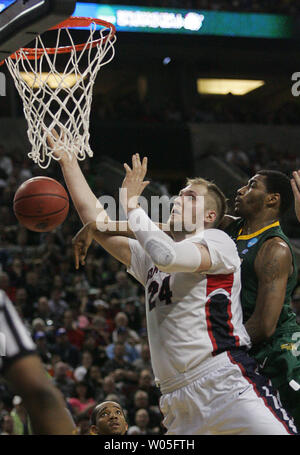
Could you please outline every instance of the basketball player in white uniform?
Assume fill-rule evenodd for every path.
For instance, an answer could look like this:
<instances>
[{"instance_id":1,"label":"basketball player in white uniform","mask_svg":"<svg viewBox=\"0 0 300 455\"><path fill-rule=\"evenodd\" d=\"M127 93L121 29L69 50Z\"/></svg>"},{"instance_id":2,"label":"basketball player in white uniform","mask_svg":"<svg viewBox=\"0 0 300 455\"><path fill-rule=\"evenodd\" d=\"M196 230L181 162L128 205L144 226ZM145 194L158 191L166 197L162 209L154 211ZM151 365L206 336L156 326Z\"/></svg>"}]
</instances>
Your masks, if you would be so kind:
<instances>
[{"instance_id":1,"label":"basketball player in white uniform","mask_svg":"<svg viewBox=\"0 0 300 455\"><path fill-rule=\"evenodd\" d=\"M153 367L157 383L162 393L160 405L168 435L225 434L256 435L281 435L296 434L297 430L275 395L269 382L257 373L255 361L248 357L246 351L250 345L250 339L242 323L242 312L239 299L240 287L240 262L234 242L224 233L215 228L225 212L225 198L217 187L203 180L190 182L177 199L169 221L174 240L155 226L142 209L137 207L136 200L148 183L143 181L147 168L146 159L141 163L138 155L134 155L132 170L125 164L126 174L122 188L127 190L128 198L121 201L128 216L128 223L136 238L132 239L110 232L100 232L95 221L97 214L91 202L96 200L86 183L77 164L61 163L66 182L78 212L85 225L74 239L74 249L77 269L84 261L88 247L94 239L112 255L127 266L128 270L145 288L148 333ZM205 229L196 227L195 232L175 231L175 228L188 212L192 213L192 223L198 208L197 196L204 196L203 220Z\"/></svg>"}]
</instances>

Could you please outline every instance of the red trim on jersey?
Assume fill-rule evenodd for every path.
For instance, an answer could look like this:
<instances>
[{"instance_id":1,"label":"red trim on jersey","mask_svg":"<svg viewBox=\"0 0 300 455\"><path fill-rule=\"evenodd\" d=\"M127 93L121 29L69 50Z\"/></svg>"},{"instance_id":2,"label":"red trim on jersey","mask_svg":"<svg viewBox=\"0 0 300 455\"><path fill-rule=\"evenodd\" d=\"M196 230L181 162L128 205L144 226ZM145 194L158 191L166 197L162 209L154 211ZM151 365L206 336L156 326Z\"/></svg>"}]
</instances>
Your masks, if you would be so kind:
<instances>
[{"instance_id":1,"label":"red trim on jersey","mask_svg":"<svg viewBox=\"0 0 300 455\"><path fill-rule=\"evenodd\" d=\"M232 302L230 298L229 301L227 308L228 320L229 331L229 335L235 339L235 343L236 347L239 347L240 345L240 340L238 335L235 336L233 333L233 325L231 321L232 319L232 317L231 306Z\"/></svg>"},{"instance_id":2,"label":"red trim on jersey","mask_svg":"<svg viewBox=\"0 0 300 455\"><path fill-rule=\"evenodd\" d=\"M272 408L267 402L266 398L259 392L255 383L248 376L245 369L244 369L243 365L238 362L234 360L230 352L227 351L227 354L231 362L239 367L243 376L252 386L256 394L259 398L263 399L265 406L271 411L274 416L286 429L291 435L295 435L291 431L286 423L282 420L276 414Z\"/></svg>"},{"instance_id":3,"label":"red trim on jersey","mask_svg":"<svg viewBox=\"0 0 300 455\"><path fill-rule=\"evenodd\" d=\"M217 289L223 289L228 292L228 293L231 297L234 276L233 272L232 274L224 274L210 275L208 274L206 275L207 279L207 290L206 294L207 296Z\"/></svg>"},{"instance_id":4,"label":"red trim on jersey","mask_svg":"<svg viewBox=\"0 0 300 455\"><path fill-rule=\"evenodd\" d=\"M218 348L215 338L213 334L212 325L210 317L210 298L206 303L205 308L206 320L207 324L207 328L210 339L213 346L213 351L212 355L216 355L216 352Z\"/></svg>"},{"instance_id":5,"label":"red trim on jersey","mask_svg":"<svg viewBox=\"0 0 300 455\"><path fill-rule=\"evenodd\" d=\"M233 284L234 280L234 273L230 274L225 274L211 275L207 274L207 280L206 295L207 297L214 291L218 289L224 289L229 295L231 298ZM210 310L209 306L211 302L210 298L206 303L205 308L206 318L208 333L212 343L213 347L213 355L216 355L216 351L218 350L218 345L214 336L212 327ZM229 329L228 335L235 340L235 346L238 347L240 346L240 341L239 337L233 334L232 314L231 307L232 302L229 297L227 308L227 315L228 317L227 322Z\"/></svg>"}]
</instances>

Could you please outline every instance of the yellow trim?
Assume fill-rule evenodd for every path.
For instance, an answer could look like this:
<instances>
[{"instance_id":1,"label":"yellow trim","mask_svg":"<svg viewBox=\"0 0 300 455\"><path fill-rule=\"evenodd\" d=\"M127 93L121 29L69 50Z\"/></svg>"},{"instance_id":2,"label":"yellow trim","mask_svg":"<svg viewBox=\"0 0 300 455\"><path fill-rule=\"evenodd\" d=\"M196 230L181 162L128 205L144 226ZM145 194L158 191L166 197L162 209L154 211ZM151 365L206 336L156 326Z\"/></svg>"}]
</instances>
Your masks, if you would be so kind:
<instances>
[{"instance_id":1,"label":"yellow trim","mask_svg":"<svg viewBox=\"0 0 300 455\"><path fill-rule=\"evenodd\" d=\"M237 240L247 240L255 237L259 235L265 231L272 228L280 225L279 221L277 221L272 224L265 227L259 230L254 233L247 235L240 235L242 231L242 227L240 230L238 234Z\"/></svg>"}]
</instances>

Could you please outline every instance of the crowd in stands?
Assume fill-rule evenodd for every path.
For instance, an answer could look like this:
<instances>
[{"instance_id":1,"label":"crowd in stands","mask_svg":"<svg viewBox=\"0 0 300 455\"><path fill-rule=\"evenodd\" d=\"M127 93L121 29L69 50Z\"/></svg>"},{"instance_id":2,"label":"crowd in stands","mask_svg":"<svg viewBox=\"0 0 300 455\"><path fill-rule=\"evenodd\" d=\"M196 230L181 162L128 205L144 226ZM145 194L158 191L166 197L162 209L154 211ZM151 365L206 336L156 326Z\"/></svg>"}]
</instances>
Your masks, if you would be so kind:
<instances>
[{"instance_id":1,"label":"crowd in stands","mask_svg":"<svg viewBox=\"0 0 300 455\"><path fill-rule=\"evenodd\" d=\"M185 0L184 2L181 0L123 0L121 3L120 0L111 0L109 4L123 4L137 6L159 7L168 8L175 8L222 11L247 12L258 12L288 14L293 14L300 8L294 0L216 0Z\"/></svg>"},{"instance_id":2,"label":"crowd in stands","mask_svg":"<svg viewBox=\"0 0 300 455\"><path fill-rule=\"evenodd\" d=\"M147 100L139 101L135 93L130 93L116 99L106 99L99 97L94 99L95 113L94 121L127 122L134 121L148 123L161 123L165 124L184 123L188 122L195 123L247 123L267 125L298 125L300 121L300 104L292 101L287 101L278 108L266 110L255 104L250 104L245 100L238 96L227 95L226 97L198 97L198 101L189 105L185 110L179 101L171 98L161 100L159 107L156 107Z\"/></svg>"},{"instance_id":3,"label":"crowd in stands","mask_svg":"<svg viewBox=\"0 0 300 455\"><path fill-rule=\"evenodd\" d=\"M110 400L119 402L125 408L130 434L163 434L162 417L159 408L160 391L155 384L151 365L145 317L144 289L128 275L123 266L111 257L97 244L93 244L88 254L86 266L75 272L71 241L73 236L82 227L77 214L71 209L66 221L55 232L38 234L27 230L19 225L12 210L12 203L15 191L23 181L41 173L26 156L19 155L15 149L13 158L0 146L0 286L9 296L33 338L48 375L64 396L68 408L74 418L80 434L87 434L89 430L89 417L94 406L101 401ZM4 380L0 377L0 434L30 434L32 429L21 400ZM53 165L47 175L62 181L59 165ZM89 176L90 182L93 178L93 170Z\"/></svg>"},{"instance_id":4,"label":"crowd in stands","mask_svg":"<svg viewBox=\"0 0 300 455\"><path fill-rule=\"evenodd\" d=\"M262 169L280 170L290 176L292 171L300 168L300 157L294 153L290 153L286 150L277 149L265 143L258 143L252 148L245 150L237 143L233 143L225 155L226 162L233 168L241 170L245 175L250 176L254 175L258 171Z\"/></svg>"}]
</instances>

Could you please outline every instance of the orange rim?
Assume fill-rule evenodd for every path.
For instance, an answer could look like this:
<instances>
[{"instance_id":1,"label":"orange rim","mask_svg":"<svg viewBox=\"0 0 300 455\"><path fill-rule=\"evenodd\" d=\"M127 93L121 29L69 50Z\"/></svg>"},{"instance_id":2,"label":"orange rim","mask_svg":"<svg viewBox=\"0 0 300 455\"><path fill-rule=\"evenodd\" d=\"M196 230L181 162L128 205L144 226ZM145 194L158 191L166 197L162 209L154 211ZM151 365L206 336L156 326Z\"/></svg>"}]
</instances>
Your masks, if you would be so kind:
<instances>
[{"instance_id":1,"label":"orange rim","mask_svg":"<svg viewBox=\"0 0 300 455\"><path fill-rule=\"evenodd\" d=\"M63 54L70 53L75 47L76 51L80 51L87 47L87 49L96 47L97 44L105 42L108 39L112 39L116 33L116 29L113 24L100 19L89 18L83 17L70 17L70 18L55 26L49 30L54 30L66 28L79 27L87 27L94 23L103 27L109 28L111 31L111 33L105 37L92 41L88 46L84 43L72 46L67 46L56 48L37 48L39 49L31 48L22 48L22 54L18 51L11 55L10 58L15 59L21 56L23 59L27 58L30 60L35 59L39 59L45 52L48 54Z\"/></svg>"}]
</instances>

